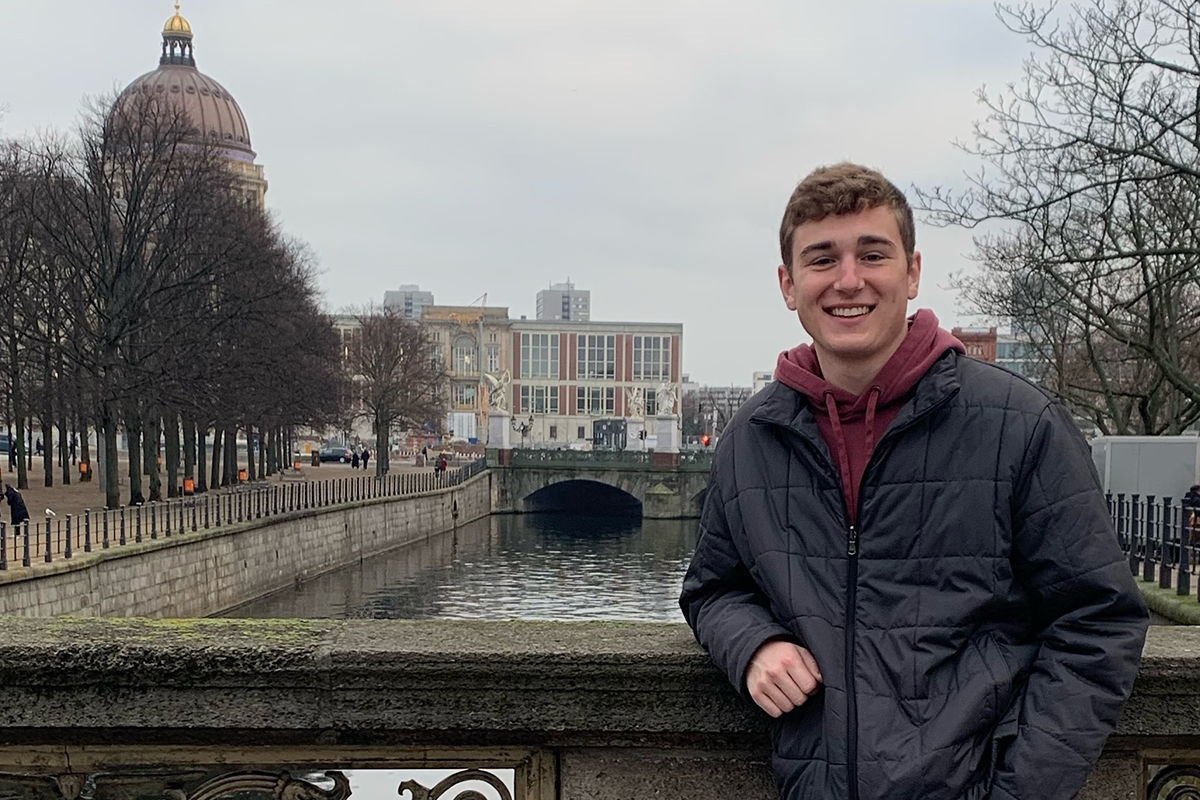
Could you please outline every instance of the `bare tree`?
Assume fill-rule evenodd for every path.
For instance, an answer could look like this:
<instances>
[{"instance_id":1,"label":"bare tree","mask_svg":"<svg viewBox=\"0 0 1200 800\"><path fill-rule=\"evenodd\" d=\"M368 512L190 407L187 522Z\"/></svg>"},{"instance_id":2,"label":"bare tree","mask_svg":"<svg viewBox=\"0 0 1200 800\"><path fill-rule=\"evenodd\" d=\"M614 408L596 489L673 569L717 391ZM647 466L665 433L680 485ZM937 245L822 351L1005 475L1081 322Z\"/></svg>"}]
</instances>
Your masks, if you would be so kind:
<instances>
[{"instance_id":1,"label":"bare tree","mask_svg":"<svg viewBox=\"0 0 1200 800\"><path fill-rule=\"evenodd\" d=\"M376 440L376 475L387 474L390 464L390 432L397 427L411 428L420 427L444 414L446 401L444 394L445 372L436 356L434 343L428 331L418 321L406 319L398 308L371 306L357 314L360 338L350 363L352 378L359 388L364 407L369 415Z\"/></svg>"},{"instance_id":2,"label":"bare tree","mask_svg":"<svg viewBox=\"0 0 1200 800\"><path fill-rule=\"evenodd\" d=\"M1040 359L1042 384L1105 433L1178 433L1200 417L1200 7L1171 0L1091 0L1068 9L1033 5L998 6L1000 21L1035 47L1022 79L997 94L979 93L988 116L976 125L974 141L961 146L984 162L963 193L937 188L918 194L935 222L979 228L975 257L981 269L956 277L969 312L1010 324Z\"/></svg>"}]
</instances>

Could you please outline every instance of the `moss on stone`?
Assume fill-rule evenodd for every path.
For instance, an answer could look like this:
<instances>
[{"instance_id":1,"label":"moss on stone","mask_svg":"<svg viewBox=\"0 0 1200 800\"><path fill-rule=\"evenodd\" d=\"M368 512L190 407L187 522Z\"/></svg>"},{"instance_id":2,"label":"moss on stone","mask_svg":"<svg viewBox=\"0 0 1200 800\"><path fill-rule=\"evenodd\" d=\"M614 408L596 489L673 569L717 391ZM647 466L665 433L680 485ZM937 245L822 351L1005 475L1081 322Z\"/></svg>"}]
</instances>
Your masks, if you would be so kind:
<instances>
[{"instance_id":1,"label":"moss on stone","mask_svg":"<svg viewBox=\"0 0 1200 800\"><path fill-rule=\"evenodd\" d=\"M1174 589L1163 589L1154 581L1147 581L1139 579L1138 583L1148 607L1156 613L1181 625L1200 625L1200 602L1190 595L1185 597L1177 595Z\"/></svg>"}]
</instances>

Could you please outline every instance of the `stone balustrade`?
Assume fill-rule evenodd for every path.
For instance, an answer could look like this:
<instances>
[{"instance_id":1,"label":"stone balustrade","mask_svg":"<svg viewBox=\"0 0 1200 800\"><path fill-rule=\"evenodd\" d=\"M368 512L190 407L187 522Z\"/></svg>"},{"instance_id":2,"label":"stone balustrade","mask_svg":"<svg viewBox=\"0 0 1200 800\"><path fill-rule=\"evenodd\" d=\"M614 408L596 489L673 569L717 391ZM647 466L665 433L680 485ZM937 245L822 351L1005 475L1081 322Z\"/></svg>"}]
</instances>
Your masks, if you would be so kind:
<instances>
[{"instance_id":1,"label":"stone balustrade","mask_svg":"<svg viewBox=\"0 0 1200 800\"><path fill-rule=\"evenodd\" d=\"M772 798L763 718L736 695L681 624L416 622L270 620L6 619L0 636L0 796L216 798L224 791L257 787L282 797L339 798L349 796L355 771L436 767L454 773L437 785L395 782L388 795L430 800L456 796L453 787L473 778L491 783L490 796L516 800L733 797ZM1159 775L1171 777L1150 799L1195 795L1169 793L1199 782L1196 771L1161 772L1164 766L1200 763L1200 630L1176 627L1152 629L1134 696L1083 798L1087 800L1145 797L1145 786Z\"/></svg>"}]
</instances>

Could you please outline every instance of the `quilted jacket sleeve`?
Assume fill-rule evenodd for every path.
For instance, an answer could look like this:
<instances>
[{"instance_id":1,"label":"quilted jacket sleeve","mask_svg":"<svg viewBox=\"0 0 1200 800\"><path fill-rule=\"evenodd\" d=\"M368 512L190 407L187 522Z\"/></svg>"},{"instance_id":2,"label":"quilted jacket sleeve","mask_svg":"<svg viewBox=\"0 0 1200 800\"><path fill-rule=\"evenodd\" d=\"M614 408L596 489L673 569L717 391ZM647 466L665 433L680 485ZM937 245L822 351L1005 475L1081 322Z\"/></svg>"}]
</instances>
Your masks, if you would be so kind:
<instances>
[{"instance_id":1,"label":"quilted jacket sleeve","mask_svg":"<svg viewBox=\"0 0 1200 800\"><path fill-rule=\"evenodd\" d=\"M1133 688L1148 624L1147 610L1115 537L1087 445L1065 409L1053 402L1040 415L1030 438L1022 472L1014 488L1012 565L1017 579L1035 596L1040 629L1040 650L1025 685L995 732L992 800L1057 800L1074 797L1083 785Z\"/></svg>"},{"instance_id":2,"label":"quilted jacket sleeve","mask_svg":"<svg viewBox=\"0 0 1200 800\"><path fill-rule=\"evenodd\" d=\"M749 700L745 682L745 674L751 658L760 646L771 639L795 639L771 614L768 601L757 585L740 555L733 537L738 534L731 530L729 515L736 512L737 499L727 500L722 491L721 460L718 456L709 484L702 513L697 548L685 577L680 604L684 615L699 641L741 694Z\"/></svg>"}]
</instances>

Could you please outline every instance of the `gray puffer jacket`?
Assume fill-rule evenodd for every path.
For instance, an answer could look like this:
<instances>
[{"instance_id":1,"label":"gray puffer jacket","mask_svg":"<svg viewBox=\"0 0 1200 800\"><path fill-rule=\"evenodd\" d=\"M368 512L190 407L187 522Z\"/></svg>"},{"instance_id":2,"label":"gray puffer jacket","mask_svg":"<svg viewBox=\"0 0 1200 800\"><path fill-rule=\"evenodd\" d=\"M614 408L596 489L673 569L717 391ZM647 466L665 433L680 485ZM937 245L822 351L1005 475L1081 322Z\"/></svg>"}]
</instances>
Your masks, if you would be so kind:
<instances>
[{"instance_id":1,"label":"gray puffer jacket","mask_svg":"<svg viewBox=\"0 0 1200 800\"><path fill-rule=\"evenodd\" d=\"M857 530L851 534L837 472L806 398L778 381L740 410L720 442L702 516L700 542L684 583L681 605L700 642L745 697L745 672L753 653L770 638L787 638L810 649L820 666L825 684L806 704L771 723L775 772L785 800L893 798L897 800L1068 800L1080 790L1133 686L1148 622L1147 612L1113 532L1086 443L1066 411L1033 385L1005 371L950 352L935 363L877 444L863 479Z\"/></svg>"}]
</instances>

